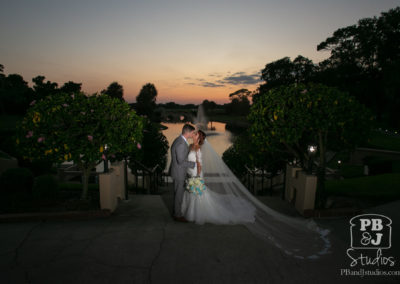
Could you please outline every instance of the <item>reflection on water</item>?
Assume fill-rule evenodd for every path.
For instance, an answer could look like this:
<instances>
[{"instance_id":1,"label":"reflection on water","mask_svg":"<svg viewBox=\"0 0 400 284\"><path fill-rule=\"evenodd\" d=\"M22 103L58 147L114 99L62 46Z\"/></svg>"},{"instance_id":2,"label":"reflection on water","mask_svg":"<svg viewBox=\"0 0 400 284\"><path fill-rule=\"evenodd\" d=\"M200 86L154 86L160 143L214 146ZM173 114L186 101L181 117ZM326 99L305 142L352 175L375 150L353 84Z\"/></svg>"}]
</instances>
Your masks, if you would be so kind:
<instances>
[{"instance_id":1,"label":"reflection on water","mask_svg":"<svg viewBox=\"0 0 400 284\"><path fill-rule=\"evenodd\" d=\"M225 123L216 122L212 122L212 126L215 127L215 131L211 131L207 132L207 138L208 142L212 145L215 151L222 157L223 152L232 145L231 139L232 135L228 130L225 130ZM169 128L162 131L166 137L170 147L174 139L180 135L183 127L184 123L161 123ZM169 168L170 160L171 159L170 154L170 149L168 153L167 169ZM189 143L193 143L191 139L189 139ZM210 127L210 123L208 126Z\"/></svg>"}]
</instances>

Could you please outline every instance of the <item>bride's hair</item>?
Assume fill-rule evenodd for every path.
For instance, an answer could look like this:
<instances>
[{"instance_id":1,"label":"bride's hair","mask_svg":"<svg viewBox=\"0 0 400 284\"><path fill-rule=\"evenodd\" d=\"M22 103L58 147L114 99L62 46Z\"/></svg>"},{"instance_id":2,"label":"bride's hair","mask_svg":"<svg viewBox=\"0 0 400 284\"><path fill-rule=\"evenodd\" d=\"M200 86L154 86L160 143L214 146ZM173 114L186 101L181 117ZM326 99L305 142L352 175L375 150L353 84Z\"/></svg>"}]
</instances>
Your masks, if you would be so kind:
<instances>
[{"instance_id":1,"label":"bride's hair","mask_svg":"<svg viewBox=\"0 0 400 284\"><path fill-rule=\"evenodd\" d=\"M206 135L202 130L198 130L199 138L199 145L203 145L204 143L205 137L206 139Z\"/></svg>"}]
</instances>

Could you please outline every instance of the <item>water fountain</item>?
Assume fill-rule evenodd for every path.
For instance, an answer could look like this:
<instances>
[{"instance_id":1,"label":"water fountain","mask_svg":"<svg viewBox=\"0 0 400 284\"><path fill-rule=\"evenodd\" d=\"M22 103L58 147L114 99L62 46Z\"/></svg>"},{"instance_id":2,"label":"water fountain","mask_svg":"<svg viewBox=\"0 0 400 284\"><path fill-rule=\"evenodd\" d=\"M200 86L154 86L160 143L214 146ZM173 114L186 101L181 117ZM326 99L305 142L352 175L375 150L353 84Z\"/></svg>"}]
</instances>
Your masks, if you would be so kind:
<instances>
[{"instance_id":1,"label":"water fountain","mask_svg":"<svg viewBox=\"0 0 400 284\"><path fill-rule=\"evenodd\" d=\"M194 123L198 129L200 129L204 131L208 130L208 120L205 115L204 109L202 104L201 103L198 107L197 114L196 118L194 118Z\"/></svg>"},{"instance_id":2,"label":"water fountain","mask_svg":"<svg viewBox=\"0 0 400 284\"><path fill-rule=\"evenodd\" d=\"M210 127L208 127L208 123L209 121L205 114L203 105L201 103L198 108L197 115L195 119L194 118L194 123L198 129L200 129L204 131L205 132L207 132L211 130L215 130L215 129L212 125L212 120Z\"/></svg>"}]
</instances>

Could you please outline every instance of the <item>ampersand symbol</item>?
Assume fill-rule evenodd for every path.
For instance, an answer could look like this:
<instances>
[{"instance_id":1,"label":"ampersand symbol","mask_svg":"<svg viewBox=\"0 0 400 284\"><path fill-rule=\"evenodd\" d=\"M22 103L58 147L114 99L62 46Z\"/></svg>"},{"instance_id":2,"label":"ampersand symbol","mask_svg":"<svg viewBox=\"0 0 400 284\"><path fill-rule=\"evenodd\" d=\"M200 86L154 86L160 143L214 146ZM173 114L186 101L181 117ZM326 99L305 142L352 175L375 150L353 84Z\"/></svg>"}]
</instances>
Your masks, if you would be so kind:
<instances>
[{"instance_id":1,"label":"ampersand symbol","mask_svg":"<svg viewBox=\"0 0 400 284\"><path fill-rule=\"evenodd\" d=\"M361 241L360 241L362 245L366 245L365 246L370 244L371 236L368 232L364 232L362 235L362 237Z\"/></svg>"}]
</instances>

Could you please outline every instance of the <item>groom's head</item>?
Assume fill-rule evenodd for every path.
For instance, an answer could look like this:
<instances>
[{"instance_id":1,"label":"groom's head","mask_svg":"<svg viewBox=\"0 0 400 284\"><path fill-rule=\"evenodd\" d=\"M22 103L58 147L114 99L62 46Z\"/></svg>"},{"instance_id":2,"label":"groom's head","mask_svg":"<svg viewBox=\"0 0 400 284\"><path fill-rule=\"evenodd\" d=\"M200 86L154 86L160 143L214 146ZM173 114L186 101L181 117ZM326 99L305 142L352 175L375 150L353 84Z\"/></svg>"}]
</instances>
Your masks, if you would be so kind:
<instances>
[{"instance_id":1,"label":"groom's head","mask_svg":"<svg viewBox=\"0 0 400 284\"><path fill-rule=\"evenodd\" d=\"M195 129L192 125L188 124L185 124L182 129L182 135L186 138L190 138L192 137L195 130Z\"/></svg>"}]
</instances>

